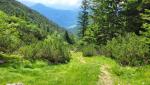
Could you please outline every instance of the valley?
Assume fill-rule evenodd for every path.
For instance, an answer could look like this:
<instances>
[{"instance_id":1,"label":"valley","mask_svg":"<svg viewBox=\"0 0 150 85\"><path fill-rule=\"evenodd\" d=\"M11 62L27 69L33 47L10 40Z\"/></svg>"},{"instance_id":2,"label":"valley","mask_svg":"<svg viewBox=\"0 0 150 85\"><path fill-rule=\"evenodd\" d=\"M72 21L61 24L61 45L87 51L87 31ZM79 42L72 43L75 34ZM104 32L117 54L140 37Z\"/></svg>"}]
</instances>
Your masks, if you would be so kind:
<instances>
[{"instance_id":1,"label":"valley","mask_svg":"<svg viewBox=\"0 0 150 85\"><path fill-rule=\"evenodd\" d=\"M150 2L147 0L120 0L78 0L0 0L0 85L150 85Z\"/></svg>"}]
</instances>

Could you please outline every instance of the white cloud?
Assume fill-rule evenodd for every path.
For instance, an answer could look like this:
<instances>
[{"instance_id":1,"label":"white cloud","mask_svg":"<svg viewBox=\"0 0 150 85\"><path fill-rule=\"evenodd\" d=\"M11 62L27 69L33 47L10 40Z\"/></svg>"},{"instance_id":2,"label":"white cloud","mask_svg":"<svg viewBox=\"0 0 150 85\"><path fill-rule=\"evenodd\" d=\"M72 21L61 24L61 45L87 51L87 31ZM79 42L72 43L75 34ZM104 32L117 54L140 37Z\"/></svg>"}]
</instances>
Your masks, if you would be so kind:
<instances>
[{"instance_id":1,"label":"white cloud","mask_svg":"<svg viewBox=\"0 0 150 85\"><path fill-rule=\"evenodd\" d=\"M70 10L74 9L79 8L82 0L17 0L24 3L28 5L38 4L39 3L47 6L50 7L61 9L70 9Z\"/></svg>"}]
</instances>

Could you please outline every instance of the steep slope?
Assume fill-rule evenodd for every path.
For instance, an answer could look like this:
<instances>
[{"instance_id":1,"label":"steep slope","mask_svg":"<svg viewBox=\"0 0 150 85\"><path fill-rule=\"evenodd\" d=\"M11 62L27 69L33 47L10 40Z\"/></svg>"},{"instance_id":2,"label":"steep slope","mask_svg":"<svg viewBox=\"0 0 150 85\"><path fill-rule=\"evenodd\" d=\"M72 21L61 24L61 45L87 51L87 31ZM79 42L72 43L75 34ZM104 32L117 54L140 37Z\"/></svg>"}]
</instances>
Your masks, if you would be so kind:
<instances>
[{"instance_id":1,"label":"steep slope","mask_svg":"<svg viewBox=\"0 0 150 85\"><path fill-rule=\"evenodd\" d=\"M59 24L61 26L66 28L70 28L69 27L77 24L78 14L78 10L61 10L48 7L45 6L41 4L38 4L31 6L31 8L39 12L43 15L49 19L54 21L54 22Z\"/></svg>"},{"instance_id":2,"label":"steep slope","mask_svg":"<svg viewBox=\"0 0 150 85\"><path fill-rule=\"evenodd\" d=\"M0 12L0 52L11 52L17 49L22 46L32 44L42 40L45 39L48 33L42 29L39 29L36 25L29 23L28 22L13 16L9 16L3 12L1 10Z\"/></svg>"},{"instance_id":3,"label":"steep slope","mask_svg":"<svg viewBox=\"0 0 150 85\"><path fill-rule=\"evenodd\" d=\"M29 8L25 6L19 2L18 2L14 0L0 0L0 10L8 14L9 15L18 17L25 20L29 22L37 25L38 27L43 29L49 32L57 31L62 32L64 29L61 28L56 24L46 18L37 12L33 10L32 10Z\"/></svg>"}]
</instances>

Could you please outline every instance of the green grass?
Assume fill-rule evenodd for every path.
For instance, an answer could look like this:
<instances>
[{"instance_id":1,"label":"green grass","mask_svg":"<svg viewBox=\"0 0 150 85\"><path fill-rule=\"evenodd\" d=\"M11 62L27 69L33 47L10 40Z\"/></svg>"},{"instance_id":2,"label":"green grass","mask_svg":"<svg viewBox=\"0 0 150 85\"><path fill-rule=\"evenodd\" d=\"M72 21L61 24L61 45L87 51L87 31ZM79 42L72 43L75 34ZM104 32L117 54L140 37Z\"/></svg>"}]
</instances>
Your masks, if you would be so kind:
<instances>
[{"instance_id":1,"label":"green grass","mask_svg":"<svg viewBox=\"0 0 150 85\"><path fill-rule=\"evenodd\" d=\"M49 65L45 62L40 61L34 62L36 63L25 62L25 65L17 65L18 67L16 68L14 64L7 66L0 66L0 85L5 85L8 83L14 83L21 82L25 84L23 85L97 85L98 80L99 80L98 76L100 73L100 66L103 65L108 65L110 68L107 70L112 74L111 76L114 82L114 85L119 85L117 84L124 85L150 85L150 65L139 67L122 67L120 66L113 60L112 59L101 56L93 57L82 57L82 54L79 52L76 53L72 52L72 58L70 62L71 63L66 64L54 65Z\"/></svg>"},{"instance_id":2,"label":"green grass","mask_svg":"<svg viewBox=\"0 0 150 85\"><path fill-rule=\"evenodd\" d=\"M147 65L139 67L133 67L127 66L125 67L121 66L113 60L109 58L104 57L100 57L100 59L101 65L105 64L109 66L110 68L108 70L111 74L112 80L113 78L114 85L150 85L150 65Z\"/></svg>"},{"instance_id":3,"label":"green grass","mask_svg":"<svg viewBox=\"0 0 150 85\"><path fill-rule=\"evenodd\" d=\"M112 68L112 73L115 78L114 80L116 85L120 84L121 85L150 85L150 65L139 67L121 67L117 65L113 67Z\"/></svg>"},{"instance_id":4,"label":"green grass","mask_svg":"<svg viewBox=\"0 0 150 85\"><path fill-rule=\"evenodd\" d=\"M80 57L81 59L81 53L71 53L73 54L72 59L69 64L53 65L44 64L43 63L38 61L38 62L31 65L30 64L26 65L28 66L22 67L15 69L11 67L0 67L0 85L6 85L6 83L10 83L21 82L25 84L26 85L96 85L96 84L98 80L99 68L100 66L99 59L98 57L90 58L84 58L86 63L81 62ZM42 66L39 65L41 65L42 63Z\"/></svg>"}]
</instances>

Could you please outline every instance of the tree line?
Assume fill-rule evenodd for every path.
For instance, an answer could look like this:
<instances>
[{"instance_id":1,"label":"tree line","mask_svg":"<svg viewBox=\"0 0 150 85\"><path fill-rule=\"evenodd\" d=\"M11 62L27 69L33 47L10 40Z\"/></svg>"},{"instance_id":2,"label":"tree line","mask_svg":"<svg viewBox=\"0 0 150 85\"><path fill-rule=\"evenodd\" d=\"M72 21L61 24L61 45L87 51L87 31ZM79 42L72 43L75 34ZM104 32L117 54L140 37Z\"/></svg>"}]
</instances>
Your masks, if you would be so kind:
<instances>
[{"instance_id":1,"label":"tree line","mask_svg":"<svg viewBox=\"0 0 150 85\"><path fill-rule=\"evenodd\" d=\"M134 53L132 56L133 50L133 49L129 51L128 49L133 48L131 47L138 49L135 51L140 52L143 48L142 47L146 45L147 48L150 48L150 1L148 0L83 0L82 3L80 15L79 19L80 27L80 35L82 35L81 38L85 45L85 46L88 44L93 44L97 47L103 51L102 49L106 48L109 44L109 47L113 47L108 49L112 49L108 52L107 53L102 52L100 53L106 54L110 54L109 56L115 57L121 55L121 54L114 55L113 56L114 52L110 51L113 49L118 51L119 53L125 46L125 45L124 44L128 44L127 41L132 41L130 45L131 46L128 46L126 45L126 49L122 50L128 52L123 55L127 57L128 57L127 54L130 53L131 53L130 57L134 57L134 58L139 54ZM143 46L141 45L141 48L136 47L133 45L138 43L134 42L135 38L141 38L136 41L139 42L143 42L138 44L144 44ZM145 49L145 51L143 50L143 52L146 52L143 56L147 56L149 55L150 51L147 52ZM130 64L132 59L126 60L128 61L123 60L123 62L127 62L127 64ZM121 43L120 49L117 50L117 46L120 44L118 43ZM134 38L132 39L124 39L128 37L129 38ZM126 42L124 41L122 40L126 40ZM148 56L147 58L145 59L149 58ZM135 62L137 60L136 58ZM123 45L124 45L124 47L122 46ZM137 57L140 58L142 57ZM148 62L150 61L145 61Z\"/></svg>"}]
</instances>

